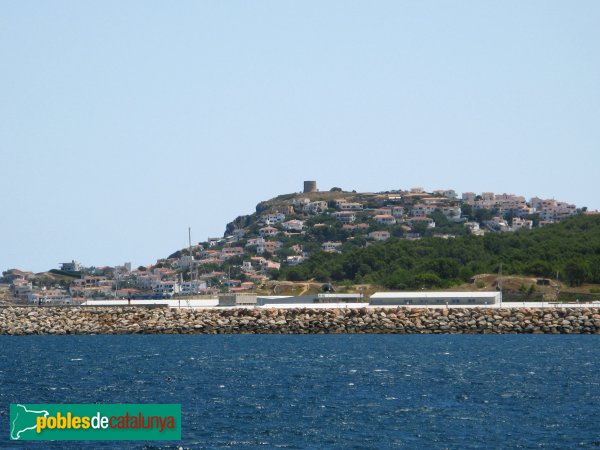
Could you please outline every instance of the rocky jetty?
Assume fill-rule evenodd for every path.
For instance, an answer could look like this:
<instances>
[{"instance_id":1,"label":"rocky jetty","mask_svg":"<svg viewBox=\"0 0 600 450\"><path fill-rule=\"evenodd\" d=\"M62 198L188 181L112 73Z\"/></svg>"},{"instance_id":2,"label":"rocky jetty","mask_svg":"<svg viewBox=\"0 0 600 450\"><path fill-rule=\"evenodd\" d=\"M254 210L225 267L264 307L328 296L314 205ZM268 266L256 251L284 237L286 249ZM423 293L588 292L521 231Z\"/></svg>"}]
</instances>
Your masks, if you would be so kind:
<instances>
[{"instance_id":1,"label":"rocky jetty","mask_svg":"<svg viewBox=\"0 0 600 450\"><path fill-rule=\"evenodd\" d=\"M225 333L292 334L341 333L388 333L411 334L466 333L473 334L502 333L600 334L600 309L591 308L495 309L472 308L468 309L420 309L394 308L368 309L364 308L346 309L184 309L124 307L0 307L0 335L127 334L220 334Z\"/></svg>"}]
</instances>

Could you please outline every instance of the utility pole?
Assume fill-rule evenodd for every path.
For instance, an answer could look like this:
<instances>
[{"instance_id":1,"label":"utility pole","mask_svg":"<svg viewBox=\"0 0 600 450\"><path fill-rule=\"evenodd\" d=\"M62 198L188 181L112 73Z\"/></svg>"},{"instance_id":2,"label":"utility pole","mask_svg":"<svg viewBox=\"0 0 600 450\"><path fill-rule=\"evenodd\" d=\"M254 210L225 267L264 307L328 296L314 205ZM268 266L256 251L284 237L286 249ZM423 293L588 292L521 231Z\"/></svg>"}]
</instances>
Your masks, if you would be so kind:
<instances>
[{"instance_id":1,"label":"utility pole","mask_svg":"<svg viewBox=\"0 0 600 450\"><path fill-rule=\"evenodd\" d=\"M500 307L502 307L502 263L500 263L499 272L498 286L500 291Z\"/></svg>"}]
</instances>

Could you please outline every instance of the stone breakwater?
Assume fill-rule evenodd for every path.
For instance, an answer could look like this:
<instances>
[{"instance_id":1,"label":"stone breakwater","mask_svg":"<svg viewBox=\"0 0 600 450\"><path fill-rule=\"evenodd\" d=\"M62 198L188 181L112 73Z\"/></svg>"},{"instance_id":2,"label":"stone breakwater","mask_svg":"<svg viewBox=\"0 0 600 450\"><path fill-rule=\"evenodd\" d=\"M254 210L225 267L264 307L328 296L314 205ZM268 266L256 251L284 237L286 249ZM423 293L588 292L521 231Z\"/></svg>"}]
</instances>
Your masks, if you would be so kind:
<instances>
[{"instance_id":1,"label":"stone breakwater","mask_svg":"<svg viewBox=\"0 0 600 450\"><path fill-rule=\"evenodd\" d=\"M486 333L542 333L565 334L600 334L600 310L584 308L502 309L407 309L403 308L369 309L364 308L346 309L183 309L126 307L88 307L66 308L9 307L0 309L0 335L126 334L229 334L244 333L277 334L356 333L387 333L410 334L457 333L481 334Z\"/></svg>"}]
</instances>

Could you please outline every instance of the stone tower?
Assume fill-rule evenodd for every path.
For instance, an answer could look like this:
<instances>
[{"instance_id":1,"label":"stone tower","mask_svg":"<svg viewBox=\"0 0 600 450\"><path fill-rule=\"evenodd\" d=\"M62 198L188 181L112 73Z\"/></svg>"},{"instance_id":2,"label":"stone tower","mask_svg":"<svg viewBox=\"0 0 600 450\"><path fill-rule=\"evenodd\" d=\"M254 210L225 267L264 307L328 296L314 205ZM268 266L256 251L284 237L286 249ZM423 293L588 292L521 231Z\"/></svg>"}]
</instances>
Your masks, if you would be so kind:
<instances>
[{"instance_id":1,"label":"stone tower","mask_svg":"<svg viewBox=\"0 0 600 450\"><path fill-rule=\"evenodd\" d=\"M316 181L304 181L304 188L303 193L317 192L317 185Z\"/></svg>"}]
</instances>

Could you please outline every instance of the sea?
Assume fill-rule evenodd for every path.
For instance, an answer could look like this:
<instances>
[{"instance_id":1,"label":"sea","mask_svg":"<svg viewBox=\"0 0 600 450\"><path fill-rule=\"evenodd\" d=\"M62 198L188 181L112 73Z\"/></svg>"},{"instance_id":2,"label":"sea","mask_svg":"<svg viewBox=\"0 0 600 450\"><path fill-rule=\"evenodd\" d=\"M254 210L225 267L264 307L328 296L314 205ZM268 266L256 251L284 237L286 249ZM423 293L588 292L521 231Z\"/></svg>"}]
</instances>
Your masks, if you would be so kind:
<instances>
[{"instance_id":1,"label":"sea","mask_svg":"<svg viewBox=\"0 0 600 450\"><path fill-rule=\"evenodd\" d=\"M596 336L571 335L342 335L129 335L0 337L0 448L19 449L363 449L563 449L600 447L600 338ZM181 403L182 415L182 441L9 441L9 405L15 403Z\"/></svg>"}]
</instances>

